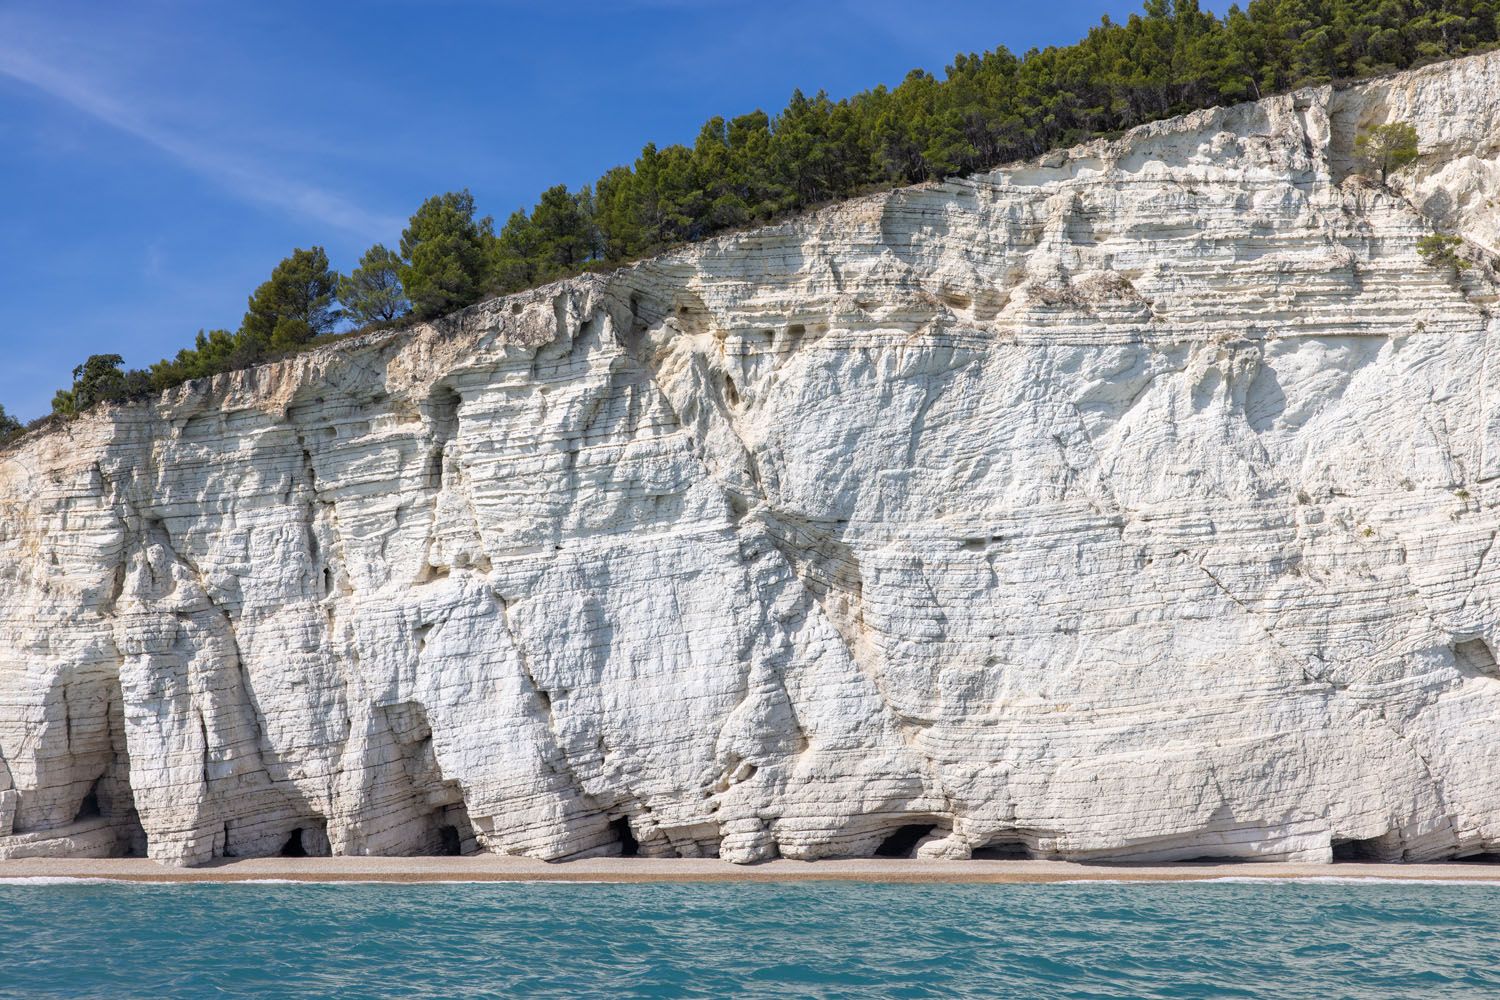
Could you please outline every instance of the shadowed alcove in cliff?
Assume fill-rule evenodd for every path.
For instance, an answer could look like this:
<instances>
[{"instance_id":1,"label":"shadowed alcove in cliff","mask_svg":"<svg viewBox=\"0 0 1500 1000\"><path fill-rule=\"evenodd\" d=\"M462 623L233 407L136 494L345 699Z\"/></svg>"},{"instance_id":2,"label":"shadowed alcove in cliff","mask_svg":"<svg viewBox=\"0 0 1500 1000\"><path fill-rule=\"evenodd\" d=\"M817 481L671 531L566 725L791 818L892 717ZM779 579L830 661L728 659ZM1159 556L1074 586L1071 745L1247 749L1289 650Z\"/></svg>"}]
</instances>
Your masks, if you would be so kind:
<instances>
[{"instance_id":1,"label":"shadowed alcove in cliff","mask_svg":"<svg viewBox=\"0 0 1500 1000\"><path fill-rule=\"evenodd\" d=\"M620 817L610 822L609 827L619 846L619 857L639 857L639 844L631 828L627 817Z\"/></svg>"},{"instance_id":2,"label":"shadowed alcove in cliff","mask_svg":"<svg viewBox=\"0 0 1500 1000\"><path fill-rule=\"evenodd\" d=\"M117 841L116 853L121 856L134 857L146 856L147 838L135 807L128 779L128 769L112 766L89 785L72 814L72 824L89 823L100 820L106 821L114 833Z\"/></svg>"},{"instance_id":3,"label":"shadowed alcove in cliff","mask_svg":"<svg viewBox=\"0 0 1500 1000\"><path fill-rule=\"evenodd\" d=\"M874 856L885 858L913 858L918 843L936 829L936 823L918 823L904 825L898 828L886 837L875 849Z\"/></svg>"},{"instance_id":4,"label":"shadowed alcove in cliff","mask_svg":"<svg viewBox=\"0 0 1500 1000\"><path fill-rule=\"evenodd\" d=\"M1354 839L1336 839L1332 841L1332 861L1337 862L1374 862L1396 860L1392 856L1392 849L1386 836L1372 838ZM1395 852L1399 859L1399 849Z\"/></svg>"},{"instance_id":5,"label":"shadowed alcove in cliff","mask_svg":"<svg viewBox=\"0 0 1500 1000\"><path fill-rule=\"evenodd\" d=\"M1461 673L1466 677L1500 677L1500 667L1492 650L1483 639L1476 638L1455 643L1453 647L1454 659Z\"/></svg>"},{"instance_id":6,"label":"shadowed alcove in cliff","mask_svg":"<svg viewBox=\"0 0 1500 1000\"><path fill-rule=\"evenodd\" d=\"M292 829L279 852L280 857L324 857L331 856L331 848L327 834L326 821L318 821L309 825Z\"/></svg>"},{"instance_id":7,"label":"shadowed alcove in cliff","mask_svg":"<svg viewBox=\"0 0 1500 1000\"><path fill-rule=\"evenodd\" d=\"M472 853L477 849L472 825L465 804L460 801L435 810L431 815L433 835L431 853L437 856L463 856L467 852Z\"/></svg>"},{"instance_id":8,"label":"shadowed alcove in cliff","mask_svg":"<svg viewBox=\"0 0 1500 1000\"><path fill-rule=\"evenodd\" d=\"M1500 865L1500 853L1489 853L1487 852L1459 857L1452 859L1457 862L1476 865Z\"/></svg>"},{"instance_id":9,"label":"shadowed alcove in cliff","mask_svg":"<svg viewBox=\"0 0 1500 1000\"><path fill-rule=\"evenodd\" d=\"M429 489L441 489L445 481L446 448L456 436L458 427L458 411L462 401L460 395L450 385L440 384L434 387L425 407L427 414L432 442L428 458L427 485Z\"/></svg>"},{"instance_id":10,"label":"shadowed alcove in cliff","mask_svg":"<svg viewBox=\"0 0 1500 1000\"><path fill-rule=\"evenodd\" d=\"M74 823L91 819L98 818L102 815L99 798L99 788L102 777L95 780L82 800L73 818Z\"/></svg>"},{"instance_id":11,"label":"shadowed alcove in cliff","mask_svg":"<svg viewBox=\"0 0 1500 1000\"><path fill-rule=\"evenodd\" d=\"M1022 860L1034 858L1034 854L1024 842L1016 839L1006 839L1002 837L991 840L972 851L971 857L976 860Z\"/></svg>"}]
</instances>

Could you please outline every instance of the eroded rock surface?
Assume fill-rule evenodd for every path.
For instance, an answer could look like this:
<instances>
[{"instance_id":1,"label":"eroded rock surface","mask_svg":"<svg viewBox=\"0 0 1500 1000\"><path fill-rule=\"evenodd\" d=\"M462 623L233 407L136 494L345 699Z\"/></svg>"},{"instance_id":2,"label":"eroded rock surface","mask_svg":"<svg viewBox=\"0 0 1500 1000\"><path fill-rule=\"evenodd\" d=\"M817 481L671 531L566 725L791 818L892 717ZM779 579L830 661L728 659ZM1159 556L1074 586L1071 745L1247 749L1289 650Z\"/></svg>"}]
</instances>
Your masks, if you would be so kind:
<instances>
[{"instance_id":1,"label":"eroded rock surface","mask_svg":"<svg viewBox=\"0 0 1500 1000\"><path fill-rule=\"evenodd\" d=\"M1487 852L1500 846L1500 555L1500 366L1491 364L1500 215L1500 55L1445 64L1345 91L1315 90L1170 121L992 174L862 199L773 228L714 240L633 267L483 304L455 317L183 387L155 402L100 411L0 455L0 856L135 852L190 865L226 855L505 852L555 859L619 852L752 859L893 853L1133 858L1427 859ZM1399 118L1417 125L1424 156L1383 189L1351 174L1356 130ZM1423 264L1415 242L1436 223L1462 232L1478 265L1460 275Z\"/></svg>"}]
</instances>

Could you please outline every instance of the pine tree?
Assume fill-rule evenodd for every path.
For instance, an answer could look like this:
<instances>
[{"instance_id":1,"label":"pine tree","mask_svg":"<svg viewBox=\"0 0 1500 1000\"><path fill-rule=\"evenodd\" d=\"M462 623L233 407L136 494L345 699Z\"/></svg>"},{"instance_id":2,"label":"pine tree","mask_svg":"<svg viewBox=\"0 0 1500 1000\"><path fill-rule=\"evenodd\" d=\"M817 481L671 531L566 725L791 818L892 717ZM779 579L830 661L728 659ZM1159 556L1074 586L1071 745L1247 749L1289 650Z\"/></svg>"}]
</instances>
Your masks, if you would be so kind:
<instances>
[{"instance_id":1,"label":"pine tree","mask_svg":"<svg viewBox=\"0 0 1500 1000\"><path fill-rule=\"evenodd\" d=\"M400 240L402 264L399 277L416 317L427 319L471 304L483 297L490 279L490 262L493 255L493 221L488 217L475 219L475 205L471 193L466 189L460 192L450 192L427 199L412 217Z\"/></svg>"},{"instance_id":2,"label":"pine tree","mask_svg":"<svg viewBox=\"0 0 1500 1000\"><path fill-rule=\"evenodd\" d=\"M399 276L402 260L396 253L377 243L364 253L354 271L338 283L338 297L347 315L361 325L394 320L408 310L409 305L404 295Z\"/></svg>"},{"instance_id":3,"label":"pine tree","mask_svg":"<svg viewBox=\"0 0 1500 1000\"><path fill-rule=\"evenodd\" d=\"M315 246L308 250L297 249L274 268L270 278L256 289L250 299L239 333L241 339L252 351L275 353L289 351L332 329L341 315L334 303L340 276L330 268L327 256L322 247Z\"/></svg>"},{"instance_id":4,"label":"pine tree","mask_svg":"<svg viewBox=\"0 0 1500 1000\"><path fill-rule=\"evenodd\" d=\"M576 194L569 193L565 185L557 185L545 191L530 216L536 242L534 250L535 276L540 280L545 281L575 273L597 256L600 241L593 221L593 198L590 189L586 187Z\"/></svg>"},{"instance_id":5,"label":"pine tree","mask_svg":"<svg viewBox=\"0 0 1500 1000\"><path fill-rule=\"evenodd\" d=\"M628 167L618 166L607 172L596 185L595 210L595 223L598 231L604 258L612 264L629 260L645 250L649 243L641 218L636 174Z\"/></svg>"},{"instance_id":6,"label":"pine tree","mask_svg":"<svg viewBox=\"0 0 1500 1000\"><path fill-rule=\"evenodd\" d=\"M500 234L490 247L490 265L491 279L496 291L506 293L530 287L537 282L538 235L529 215L524 210L516 210L508 219Z\"/></svg>"}]
</instances>

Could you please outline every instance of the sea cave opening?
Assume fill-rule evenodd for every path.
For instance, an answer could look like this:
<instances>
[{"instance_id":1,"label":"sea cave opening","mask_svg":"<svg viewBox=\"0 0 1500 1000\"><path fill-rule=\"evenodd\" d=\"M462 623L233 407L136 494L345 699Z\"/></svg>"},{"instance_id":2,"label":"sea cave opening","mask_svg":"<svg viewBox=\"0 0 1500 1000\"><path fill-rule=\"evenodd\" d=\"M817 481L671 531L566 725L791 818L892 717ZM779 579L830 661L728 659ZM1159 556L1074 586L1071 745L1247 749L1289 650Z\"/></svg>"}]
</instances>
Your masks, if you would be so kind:
<instances>
[{"instance_id":1,"label":"sea cave opening","mask_svg":"<svg viewBox=\"0 0 1500 1000\"><path fill-rule=\"evenodd\" d=\"M1367 838L1363 839L1332 840L1332 861L1337 862L1363 862L1388 860L1388 853L1383 850L1384 838Z\"/></svg>"},{"instance_id":2,"label":"sea cave opening","mask_svg":"<svg viewBox=\"0 0 1500 1000\"><path fill-rule=\"evenodd\" d=\"M460 856L462 852L462 837L456 825L448 824L439 827L438 831L440 843L439 856Z\"/></svg>"},{"instance_id":3,"label":"sea cave opening","mask_svg":"<svg viewBox=\"0 0 1500 1000\"><path fill-rule=\"evenodd\" d=\"M970 856L976 860L1024 860L1033 858L1033 854L1029 847L1023 842L1018 840L994 840L974 849Z\"/></svg>"},{"instance_id":4,"label":"sea cave opening","mask_svg":"<svg viewBox=\"0 0 1500 1000\"><path fill-rule=\"evenodd\" d=\"M610 822L609 826L620 846L619 857L639 857L639 844L630 827L628 818L621 817Z\"/></svg>"},{"instance_id":5,"label":"sea cave opening","mask_svg":"<svg viewBox=\"0 0 1500 1000\"><path fill-rule=\"evenodd\" d=\"M98 818L102 815L99 792L101 777L93 782L74 815L73 822L78 822Z\"/></svg>"},{"instance_id":6,"label":"sea cave opening","mask_svg":"<svg viewBox=\"0 0 1500 1000\"><path fill-rule=\"evenodd\" d=\"M912 857L919 842L936 828L936 824L908 824L900 827L886 837L876 849L873 856L889 858L908 858Z\"/></svg>"},{"instance_id":7,"label":"sea cave opening","mask_svg":"<svg viewBox=\"0 0 1500 1000\"><path fill-rule=\"evenodd\" d=\"M291 833L279 852L281 857L307 857L308 853L303 838L304 828L295 828Z\"/></svg>"}]
</instances>

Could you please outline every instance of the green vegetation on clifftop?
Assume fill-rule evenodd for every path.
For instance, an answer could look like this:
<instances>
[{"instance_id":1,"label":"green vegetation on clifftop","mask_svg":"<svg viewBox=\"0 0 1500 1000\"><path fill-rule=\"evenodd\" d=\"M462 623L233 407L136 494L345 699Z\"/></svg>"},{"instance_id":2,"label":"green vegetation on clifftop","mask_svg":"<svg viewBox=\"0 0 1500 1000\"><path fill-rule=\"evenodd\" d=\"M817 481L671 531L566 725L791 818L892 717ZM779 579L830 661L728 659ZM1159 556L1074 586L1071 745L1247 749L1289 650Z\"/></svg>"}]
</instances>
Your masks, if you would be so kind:
<instances>
[{"instance_id":1,"label":"green vegetation on clifftop","mask_svg":"<svg viewBox=\"0 0 1500 1000\"><path fill-rule=\"evenodd\" d=\"M19 421L7 414L3 406L0 406L0 445L21 433L23 426Z\"/></svg>"},{"instance_id":2,"label":"green vegetation on clifftop","mask_svg":"<svg viewBox=\"0 0 1500 1000\"><path fill-rule=\"evenodd\" d=\"M615 167L579 191L549 187L530 211L516 210L497 233L490 217L479 218L469 191L445 193L423 202L400 237L399 253L373 246L346 279L333 272L321 247L295 251L254 294L240 330L200 332L193 346L143 372L120 372L118 355L93 356L76 371L74 388L59 393L56 412L70 415L102 399L120 399L283 356L329 334L343 313L355 324L384 325L405 314L428 319L499 294L640 258L677 244L873 190L977 171L1191 110L1253 99L1308 84L1354 79L1494 47L1500 35L1500 0L1253 0L1220 18L1199 8L1197 0L1146 0L1143 12L1119 24L1106 18L1077 44L1014 54L1002 47L979 55L958 55L942 78L915 69L893 90L883 86L839 100L797 92L774 117L762 111L705 122L692 146L647 144L632 165ZM1407 125L1372 131L1359 152L1380 180L1415 157L1415 137Z\"/></svg>"}]
</instances>

